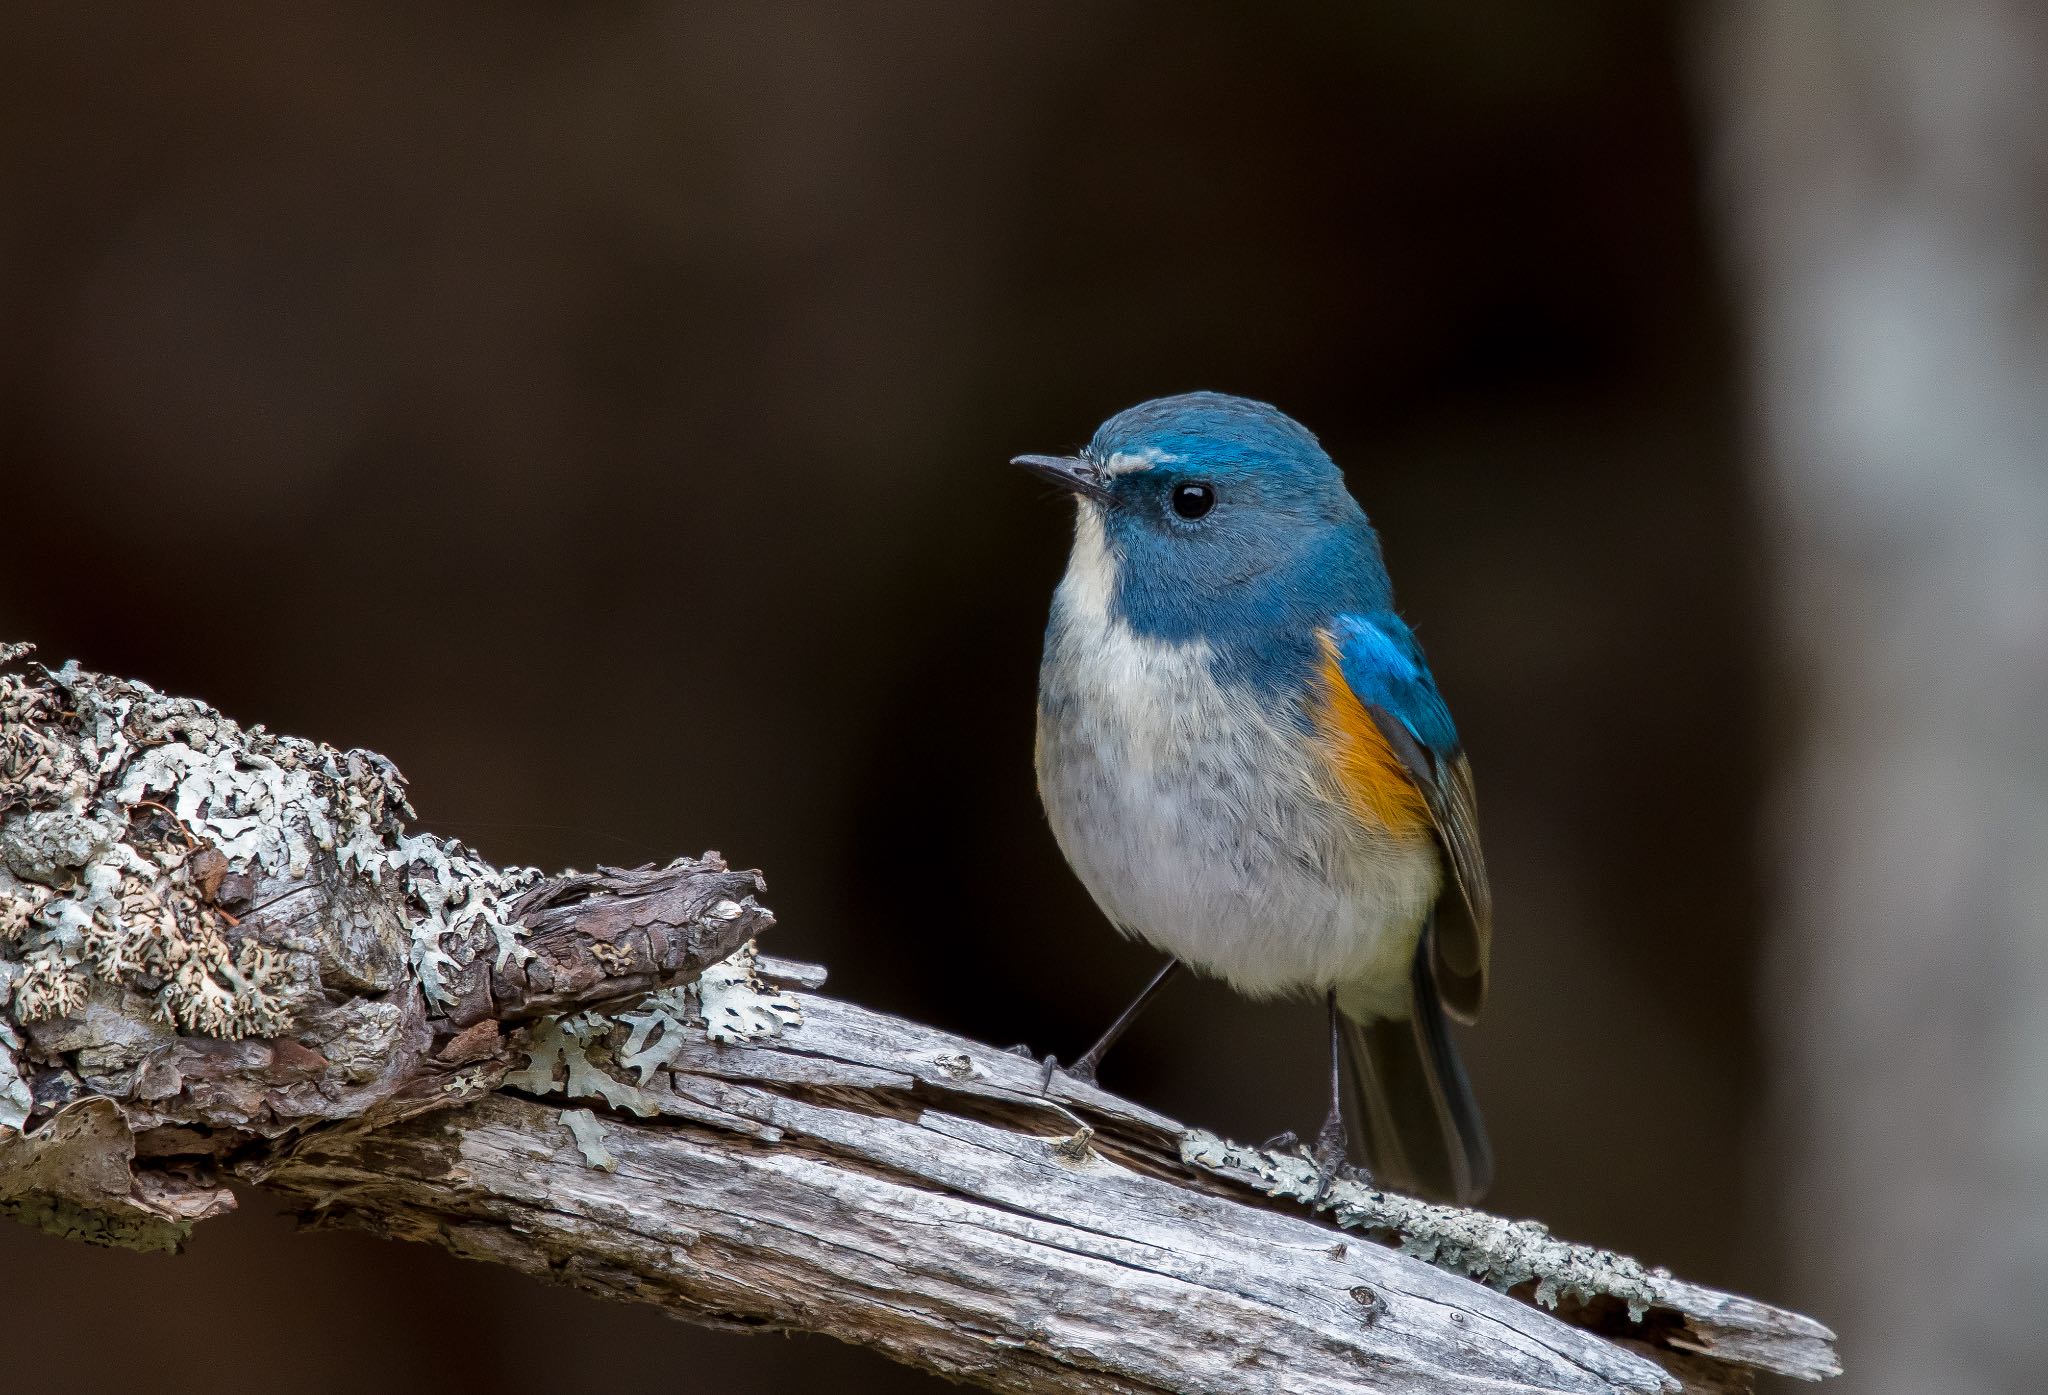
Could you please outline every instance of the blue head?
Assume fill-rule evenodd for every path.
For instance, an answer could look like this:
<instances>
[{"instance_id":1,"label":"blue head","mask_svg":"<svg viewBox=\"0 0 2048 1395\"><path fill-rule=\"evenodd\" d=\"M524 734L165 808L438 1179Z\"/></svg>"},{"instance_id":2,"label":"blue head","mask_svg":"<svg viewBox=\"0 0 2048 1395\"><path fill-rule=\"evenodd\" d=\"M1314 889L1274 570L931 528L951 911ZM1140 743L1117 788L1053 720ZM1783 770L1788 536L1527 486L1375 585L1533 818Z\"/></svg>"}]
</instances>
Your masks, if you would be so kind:
<instances>
[{"instance_id":1,"label":"blue head","mask_svg":"<svg viewBox=\"0 0 2048 1395\"><path fill-rule=\"evenodd\" d=\"M1199 392L1145 402L1107 420L1079 456L1024 456L1016 462L1076 493L1080 503L1075 562L1101 567L1113 616L1141 634L1166 640L1209 639L1224 658L1277 658L1276 643L1292 649L1312 642L1313 631L1338 610L1382 611L1392 600L1376 537L1332 460L1309 431L1270 405L1217 393Z\"/></svg>"}]
</instances>

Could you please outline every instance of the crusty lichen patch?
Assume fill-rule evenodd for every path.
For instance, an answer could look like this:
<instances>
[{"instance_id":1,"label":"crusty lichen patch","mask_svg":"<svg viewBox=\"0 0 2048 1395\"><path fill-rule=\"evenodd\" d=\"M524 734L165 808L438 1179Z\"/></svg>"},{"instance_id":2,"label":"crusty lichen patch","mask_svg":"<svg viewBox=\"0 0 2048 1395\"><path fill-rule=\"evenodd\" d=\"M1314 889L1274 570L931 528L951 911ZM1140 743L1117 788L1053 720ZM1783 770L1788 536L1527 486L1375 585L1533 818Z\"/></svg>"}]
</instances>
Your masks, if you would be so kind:
<instances>
[{"instance_id":1,"label":"crusty lichen patch","mask_svg":"<svg viewBox=\"0 0 2048 1395\"><path fill-rule=\"evenodd\" d=\"M21 1037L4 1018L0 1018L0 1131L11 1129L19 1133L33 1108L33 1094L18 1067L14 1053L24 1045ZM4 1007L5 997L0 995L0 1007ZM0 988L4 988L4 981L0 981Z\"/></svg>"},{"instance_id":2,"label":"crusty lichen patch","mask_svg":"<svg viewBox=\"0 0 2048 1395\"><path fill-rule=\"evenodd\" d=\"M1438 1205L1340 1179L1332 1183L1323 1201L1339 1225L1394 1238L1404 1252L1504 1292L1533 1282L1535 1301L1553 1310L1563 1300L1585 1303L1603 1295L1623 1301L1632 1319L1640 1321L1655 1299L1651 1273L1635 1260L1614 1252L1558 1240L1540 1222L1510 1220L1474 1210ZM1309 1203L1318 1195L1317 1164L1298 1154L1270 1152L1230 1143L1203 1130L1190 1130L1180 1141L1183 1162L1238 1180L1266 1194Z\"/></svg>"},{"instance_id":3,"label":"crusty lichen patch","mask_svg":"<svg viewBox=\"0 0 2048 1395\"><path fill-rule=\"evenodd\" d=\"M695 981L649 994L633 1011L618 1015L616 1020L630 1030L617 1055L621 1066L634 1071L641 1085L672 1063L685 1043L689 1027L700 1024L711 1041L728 1044L773 1037L802 1022L802 1012L794 997L771 987L758 975L756 946L751 941L723 961L704 970ZM711 915L719 915L722 907L712 907Z\"/></svg>"},{"instance_id":4,"label":"crusty lichen patch","mask_svg":"<svg viewBox=\"0 0 2048 1395\"><path fill-rule=\"evenodd\" d=\"M609 1134L592 1111L585 1107L562 1111L561 1121L571 1134L588 1167L598 1171L615 1172L618 1166L617 1159L606 1146Z\"/></svg>"},{"instance_id":5,"label":"crusty lichen patch","mask_svg":"<svg viewBox=\"0 0 2048 1395\"><path fill-rule=\"evenodd\" d=\"M615 1077L605 1069L610 1053L602 1049L598 1061L591 1054L616 1025L608 1018L592 1011L544 1019L531 1028L521 1045L529 1059L527 1067L505 1074L504 1086L537 1095L557 1094L580 1099L600 1099L609 1106L647 1117L659 1112L658 1103L646 1092Z\"/></svg>"},{"instance_id":6,"label":"crusty lichen patch","mask_svg":"<svg viewBox=\"0 0 2048 1395\"><path fill-rule=\"evenodd\" d=\"M394 886L410 925L410 957L430 1002L447 1004L452 970L485 945L502 966L528 954L505 907L540 875L532 869L496 869L451 841L404 832L411 811L400 775L384 758L240 726L198 701L166 697L140 683L26 662L28 646L0 644L0 1127L19 1128L24 1110L19 1035L12 1026L80 1015L96 992L141 994L159 1021L182 1034L225 1039L284 1035L320 988L306 972L295 973L224 904L223 885L300 887L347 874Z\"/></svg>"},{"instance_id":7,"label":"crusty lichen patch","mask_svg":"<svg viewBox=\"0 0 2048 1395\"><path fill-rule=\"evenodd\" d=\"M528 1058L526 1066L504 1075L504 1086L536 1095L600 1100L611 1107L646 1117L660 1112L659 1099L646 1088L699 1032L713 1042L736 1043L778 1036L803 1020L797 1000L766 983L757 972L757 947L750 941L726 959L704 970L696 981L650 993L630 1011L608 1015L592 1011L544 1019L528 1030L519 1047ZM613 1072L632 1071L638 1084L626 1082Z\"/></svg>"}]
</instances>

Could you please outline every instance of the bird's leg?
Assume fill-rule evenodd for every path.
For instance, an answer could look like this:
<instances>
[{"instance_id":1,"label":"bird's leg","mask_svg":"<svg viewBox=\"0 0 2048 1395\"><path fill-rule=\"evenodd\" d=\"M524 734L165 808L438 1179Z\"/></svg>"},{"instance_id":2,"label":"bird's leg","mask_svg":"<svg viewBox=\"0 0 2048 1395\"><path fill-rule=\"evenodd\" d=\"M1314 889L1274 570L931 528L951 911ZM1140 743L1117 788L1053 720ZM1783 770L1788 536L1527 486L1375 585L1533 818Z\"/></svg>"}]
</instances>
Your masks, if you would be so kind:
<instances>
[{"instance_id":1,"label":"bird's leg","mask_svg":"<svg viewBox=\"0 0 2048 1395\"><path fill-rule=\"evenodd\" d=\"M1096 1072L1102 1059L1181 966L1180 961L1175 958L1168 960L1140 993L1109 1026L1092 1046L1070 1066L1064 1068L1066 1074L1093 1084L1096 1080ZM1048 1089L1054 1072L1061 1068L1056 1057L1049 1055L1044 1058L1041 1093Z\"/></svg>"},{"instance_id":2,"label":"bird's leg","mask_svg":"<svg viewBox=\"0 0 2048 1395\"><path fill-rule=\"evenodd\" d=\"M1347 1172L1347 1139L1344 1115L1341 1068L1342 1042L1338 1007L1333 989L1328 996L1330 1055L1330 1110L1309 1153L1317 1168L1317 1185L1311 1206L1320 1206L1326 1198L1331 1186L1338 1176Z\"/></svg>"}]
</instances>

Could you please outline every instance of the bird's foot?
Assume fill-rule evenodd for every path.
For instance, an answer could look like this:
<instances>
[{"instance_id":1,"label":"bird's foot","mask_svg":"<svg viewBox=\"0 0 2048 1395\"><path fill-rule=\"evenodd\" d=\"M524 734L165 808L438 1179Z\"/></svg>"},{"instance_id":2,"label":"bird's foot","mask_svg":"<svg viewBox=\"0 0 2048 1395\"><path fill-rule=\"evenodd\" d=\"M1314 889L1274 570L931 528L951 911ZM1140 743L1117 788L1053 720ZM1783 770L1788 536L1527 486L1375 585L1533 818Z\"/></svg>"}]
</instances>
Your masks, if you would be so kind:
<instances>
[{"instance_id":1,"label":"bird's foot","mask_svg":"<svg viewBox=\"0 0 2048 1395\"><path fill-rule=\"evenodd\" d=\"M1347 1160L1346 1135L1341 1114L1333 1112L1322 1126L1313 1145L1306 1150L1317 1169L1317 1185L1310 1203L1312 1209L1320 1209L1326 1202L1332 1186L1340 1177L1350 1180L1363 1179L1369 1183L1370 1177L1364 1170L1350 1165Z\"/></svg>"},{"instance_id":2,"label":"bird's foot","mask_svg":"<svg viewBox=\"0 0 2048 1395\"><path fill-rule=\"evenodd\" d=\"M1291 1153L1312 1162L1316 1168L1316 1186L1309 1204L1316 1209L1324 1206L1334 1182L1343 1180L1367 1186L1373 1185L1372 1175L1368 1170L1347 1160L1344 1132L1341 1119L1333 1118L1324 1124L1313 1143L1306 1142L1292 1130L1285 1131L1265 1141L1260 1147L1261 1151L1272 1153Z\"/></svg>"},{"instance_id":3,"label":"bird's foot","mask_svg":"<svg viewBox=\"0 0 2048 1395\"><path fill-rule=\"evenodd\" d=\"M1078 1058L1073 1064L1063 1067L1055 1055L1048 1054L1041 1060L1042 1072L1039 1089L1042 1095L1049 1093L1053 1075L1058 1072L1092 1086L1097 1085L1096 1070L1096 1061L1091 1053Z\"/></svg>"}]
</instances>

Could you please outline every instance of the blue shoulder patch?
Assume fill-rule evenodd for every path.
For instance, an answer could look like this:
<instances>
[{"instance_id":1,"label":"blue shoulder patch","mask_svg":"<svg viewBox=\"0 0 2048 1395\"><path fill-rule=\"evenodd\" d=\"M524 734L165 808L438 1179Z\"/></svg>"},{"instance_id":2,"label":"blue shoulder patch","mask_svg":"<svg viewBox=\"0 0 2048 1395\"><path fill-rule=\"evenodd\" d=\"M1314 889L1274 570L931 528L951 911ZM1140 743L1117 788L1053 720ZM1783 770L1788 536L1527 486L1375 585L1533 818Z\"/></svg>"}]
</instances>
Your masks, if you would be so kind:
<instances>
[{"instance_id":1,"label":"blue shoulder patch","mask_svg":"<svg viewBox=\"0 0 2048 1395\"><path fill-rule=\"evenodd\" d=\"M1400 719L1423 745L1436 754L1446 757L1459 749L1459 738L1447 706L1439 693L1417 640L1405 622L1389 610L1370 615L1342 614L1331 620L1330 631L1337 645L1343 677L1362 704L1381 707Z\"/></svg>"}]
</instances>

